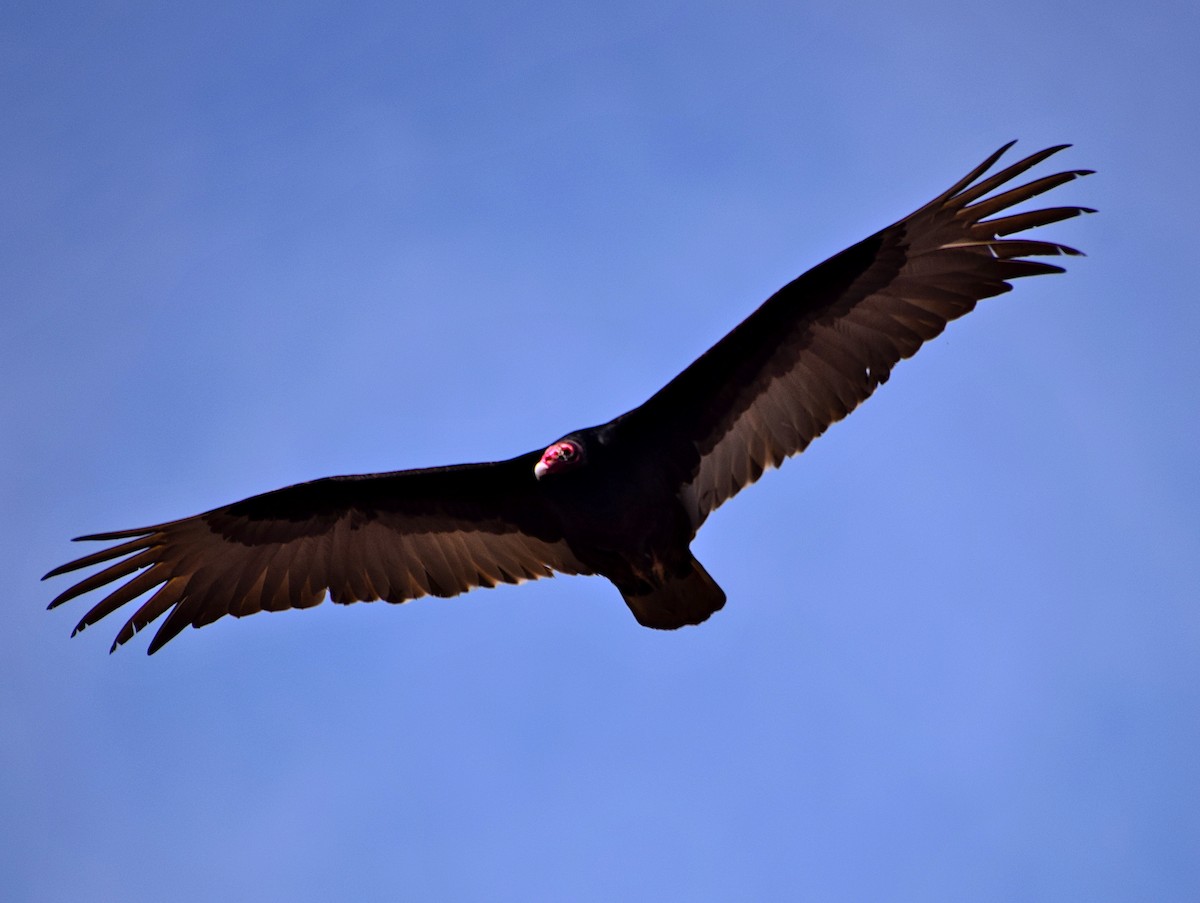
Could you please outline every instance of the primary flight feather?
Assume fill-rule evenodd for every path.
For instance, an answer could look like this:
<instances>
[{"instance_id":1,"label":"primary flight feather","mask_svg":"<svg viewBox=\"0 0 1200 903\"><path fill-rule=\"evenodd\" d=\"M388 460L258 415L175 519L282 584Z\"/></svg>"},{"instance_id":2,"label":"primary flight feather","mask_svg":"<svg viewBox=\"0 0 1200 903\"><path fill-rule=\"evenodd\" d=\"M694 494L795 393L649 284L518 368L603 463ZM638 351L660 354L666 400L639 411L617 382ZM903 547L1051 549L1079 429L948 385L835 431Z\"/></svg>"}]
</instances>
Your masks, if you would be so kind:
<instances>
[{"instance_id":1,"label":"primary flight feather","mask_svg":"<svg viewBox=\"0 0 1200 903\"><path fill-rule=\"evenodd\" d=\"M1008 183L1066 146L1045 149L984 177L1011 144L997 151L948 190L905 218L827 260L788 284L644 404L601 426L572 432L543 449L498 462L320 479L265 493L182 520L78 538L116 543L50 571L46 578L113 561L60 594L49 607L125 579L82 618L75 633L148 593L117 635L113 650L161 616L167 616L148 647L151 654L189 625L200 627L222 617L315 606L327 595L339 604L382 599L394 603L565 573L603 575L615 584L640 624L665 630L702 622L724 605L726 595L691 554L689 543L712 510L816 438L888 380L892 367L984 299L1010 290L1013 278L1063 271L1061 267L1027 258L1080 253L1058 243L1009 236L1092 211L1075 205L1008 213L1011 207L1090 172L1071 169L1007 188Z\"/></svg>"}]
</instances>

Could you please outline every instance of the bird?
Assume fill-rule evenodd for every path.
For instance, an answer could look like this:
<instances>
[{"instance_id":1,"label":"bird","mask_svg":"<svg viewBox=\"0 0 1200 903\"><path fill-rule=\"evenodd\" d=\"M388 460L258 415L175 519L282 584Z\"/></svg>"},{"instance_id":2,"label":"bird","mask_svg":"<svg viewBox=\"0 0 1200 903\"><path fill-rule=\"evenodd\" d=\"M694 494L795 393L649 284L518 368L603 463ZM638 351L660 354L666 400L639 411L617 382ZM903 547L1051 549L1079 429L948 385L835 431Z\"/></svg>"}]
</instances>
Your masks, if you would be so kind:
<instances>
[{"instance_id":1,"label":"bird","mask_svg":"<svg viewBox=\"0 0 1200 903\"><path fill-rule=\"evenodd\" d=\"M192 516L147 527L80 536L110 545L51 570L43 580L113 561L54 597L50 609L103 587L107 594L82 617L71 636L149 593L116 634L110 653L165 614L146 651L152 655L189 625L198 628L228 616L313 607L327 596L336 604L381 600L396 603L562 574L601 575L613 583L639 624L664 631L702 623L725 605L726 594L693 555L689 544L712 512L771 468L798 453L886 382L895 366L985 299L1010 291L1015 278L1065 272L1063 267L1030 257L1081 256L1073 247L1024 236L1025 231L1096 211L1090 207L1062 206L1015 212L1013 207L1093 171L1065 170L1013 185L1015 179L1070 145L1051 146L988 174L1015 142L1009 142L917 211L831 257L787 284L643 404L599 426L569 432L549 444L507 460L318 479L266 492Z\"/></svg>"}]
</instances>

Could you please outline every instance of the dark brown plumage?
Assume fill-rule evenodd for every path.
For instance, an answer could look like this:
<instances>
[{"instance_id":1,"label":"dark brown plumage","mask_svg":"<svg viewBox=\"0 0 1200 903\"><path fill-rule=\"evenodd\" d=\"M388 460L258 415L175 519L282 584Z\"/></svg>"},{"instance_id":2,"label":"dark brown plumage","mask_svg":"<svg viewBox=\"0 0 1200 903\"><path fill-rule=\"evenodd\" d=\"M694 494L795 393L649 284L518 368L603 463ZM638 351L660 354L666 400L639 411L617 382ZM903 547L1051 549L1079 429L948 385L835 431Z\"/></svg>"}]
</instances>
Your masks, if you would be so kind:
<instances>
[{"instance_id":1,"label":"dark brown plumage","mask_svg":"<svg viewBox=\"0 0 1200 903\"><path fill-rule=\"evenodd\" d=\"M893 367L985 298L1010 290L1013 278L1063 271L1060 267L1026 258L1080 253L1057 243L1008 236L1092 211L1085 207L1059 207L996 215L1089 171L1066 171L993 193L1063 147L1042 150L984 179L1007 145L926 206L810 270L783 288L646 403L602 426L571 433L548 448L499 462L324 479L276 490L185 519L145 528L79 537L118 543L52 570L49 577L118 559L60 594L49 607L130 577L93 607L76 626L76 633L142 595L152 593L118 632L113 650L165 613L166 617L149 647L151 654L187 626L203 626L223 616L315 606L328 594L338 604L379 599L397 603L425 595L452 596L470 589L564 573L605 575L618 587L640 624L666 629L702 622L725 603L724 593L691 555L689 544L709 513L763 473L804 448L887 380Z\"/></svg>"}]
</instances>

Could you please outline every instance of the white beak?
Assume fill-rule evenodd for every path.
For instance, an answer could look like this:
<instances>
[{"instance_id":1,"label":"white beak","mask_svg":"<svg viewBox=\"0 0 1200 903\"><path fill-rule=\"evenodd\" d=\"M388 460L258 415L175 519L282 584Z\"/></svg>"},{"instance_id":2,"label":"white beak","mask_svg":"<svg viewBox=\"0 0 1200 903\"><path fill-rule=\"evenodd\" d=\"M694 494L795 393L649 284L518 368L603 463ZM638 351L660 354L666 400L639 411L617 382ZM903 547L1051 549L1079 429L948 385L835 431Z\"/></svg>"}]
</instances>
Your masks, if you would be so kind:
<instances>
[{"instance_id":1,"label":"white beak","mask_svg":"<svg viewBox=\"0 0 1200 903\"><path fill-rule=\"evenodd\" d=\"M539 480L548 472L549 468L544 461L539 461L535 466L534 470L535 478Z\"/></svg>"}]
</instances>

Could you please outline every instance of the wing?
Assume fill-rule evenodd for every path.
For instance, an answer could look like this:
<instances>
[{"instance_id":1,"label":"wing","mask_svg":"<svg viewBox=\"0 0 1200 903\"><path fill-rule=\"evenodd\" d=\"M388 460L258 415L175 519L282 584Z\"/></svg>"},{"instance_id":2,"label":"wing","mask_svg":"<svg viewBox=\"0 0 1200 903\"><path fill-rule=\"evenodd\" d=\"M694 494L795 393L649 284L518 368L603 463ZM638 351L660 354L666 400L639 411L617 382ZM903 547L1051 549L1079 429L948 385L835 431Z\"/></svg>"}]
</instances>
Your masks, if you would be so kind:
<instances>
[{"instance_id":1,"label":"wing","mask_svg":"<svg viewBox=\"0 0 1200 903\"><path fill-rule=\"evenodd\" d=\"M566 545L555 520L539 503L533 469L540 451L502 462L317 480L266 493L189 518L146 528L85 536L79 539L120 542L50 571L50 577L115 559L119 561L67 589L50 604L51 609L77 596L134 575L93 607L76 626L76 633L151 590L155 590L118 632L113 650L164 613L169 613L147 650L153 653L188 625L200 627L228 614L239 617L261 611L312 607L329 595L336 603L379 600L397 603L427 595L449 597L470 589L551 576L551 572L588 573Z\"/></svg>"},{"instance_id":2,"label":"wing","mask_svg":"<svg viewBox=\"0 0 1200 903\"><path fill-rule=\"evenodd\" d=\"M979 300L1008 291L1014 278L1064 271L1060 267L1024 258L1032 256L1080 253L1061 244L1005 236L1093 211L1079 207L1056 207L989 218L1023 201L1090 172L1078 170L1047 176L994 195L990 193L1066 146L1050 148L1030 156L989 177L980 179L1012 144L997 151L955 185L916 212L828 260L788 284L641 407L619 418L613 425L671 467L694 526L698 528L711 511L789 456L801 452L830 425L848 414L888 378L894 365L943 331L948 322L970 312Z\"/></svg>"}]
</instances>

